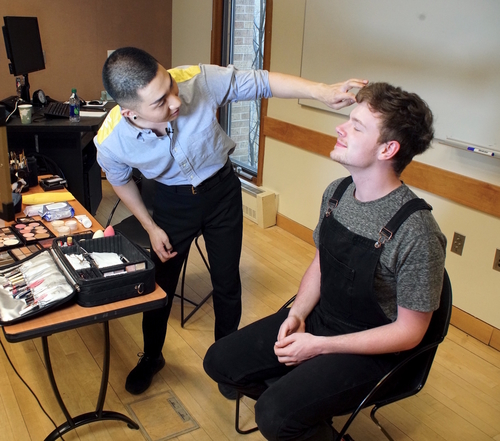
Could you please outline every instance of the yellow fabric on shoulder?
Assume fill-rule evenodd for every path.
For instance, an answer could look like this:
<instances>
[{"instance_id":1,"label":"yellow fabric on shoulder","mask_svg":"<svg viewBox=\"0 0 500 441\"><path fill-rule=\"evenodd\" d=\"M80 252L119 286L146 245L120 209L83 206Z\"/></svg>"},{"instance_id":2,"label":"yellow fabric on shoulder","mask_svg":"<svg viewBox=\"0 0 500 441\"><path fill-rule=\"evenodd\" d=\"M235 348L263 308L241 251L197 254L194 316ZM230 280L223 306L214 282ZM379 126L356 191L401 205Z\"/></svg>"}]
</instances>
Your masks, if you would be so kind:
<instances>
[{"instance_id":1,"label":"yellow fabric on shoulder","mask_svg":"<svg viewBox=\"0 0 500 441\"><path fill-rule=\"evenodd\" d=\"M100 144L111 134L113 130L122 118L120 107L119 105L116 105L109 113L98 132L97 136L97 140Z\"/></svg>"},{"instance_id":2,"label":"yellow fabric on shoulder","mask_svg":"<svg viewBox=\"0 0 500 441\"><path fill-rule=\"evenodd\" d=\"M168 69L168 71L177 83L187 81L197 75L201 73L200 66L194 65L186 68L178 68Z\"/></svg>"},{"instance_id":3,"label":"yellow fabric on shoulder","mask_svg":"<svg viewBox=\"0 0 500 441\"><path fill-rule=\"evenodd\" d=\"M63 191L61 192L51 192L37 193L25 195L22 196L22 203L26 205L33 205L44 204L54 202L63 202L76 199L69 191Z\"/></svg>"}]
</instances>

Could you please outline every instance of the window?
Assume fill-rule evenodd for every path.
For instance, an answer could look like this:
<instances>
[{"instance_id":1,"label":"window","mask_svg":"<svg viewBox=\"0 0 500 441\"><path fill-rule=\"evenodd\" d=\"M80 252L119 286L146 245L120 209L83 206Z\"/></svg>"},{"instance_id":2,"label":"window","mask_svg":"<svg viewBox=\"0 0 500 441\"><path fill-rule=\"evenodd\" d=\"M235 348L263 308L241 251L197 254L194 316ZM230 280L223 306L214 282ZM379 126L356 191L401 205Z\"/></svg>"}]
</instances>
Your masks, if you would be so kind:
<instances>
[{"instance_id":1,"label":"window","mask_svg":"<svg viewBox=\"0 0 500 441\"><path fill-rule=\"evenodd\" d=\"M264 52L266 17L266 8L270 0L228 0L223 2L222 20L221 65L232 64L241 69L260 69L265 68L264 59ZM237 144L231 158L241 175L248 178L256 177L258 173L259 156L260 123L263 108L261 100L233 103L220 110L220 122L225 131Z\"/></svg>"}]
</instances>

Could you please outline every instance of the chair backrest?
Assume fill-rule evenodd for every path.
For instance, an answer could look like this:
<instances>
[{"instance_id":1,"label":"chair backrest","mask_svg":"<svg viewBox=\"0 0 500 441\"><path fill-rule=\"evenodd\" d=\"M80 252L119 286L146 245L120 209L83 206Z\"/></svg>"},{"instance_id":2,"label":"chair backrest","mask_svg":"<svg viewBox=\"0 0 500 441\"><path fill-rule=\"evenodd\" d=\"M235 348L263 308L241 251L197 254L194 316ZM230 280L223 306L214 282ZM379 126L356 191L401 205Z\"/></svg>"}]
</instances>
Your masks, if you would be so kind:
<instances>
[{"instance_id":1,"label":"chair backrest","mask_svg":"<svg viewBox=\"0 0 500 441\"><path fill-rule=\"evenodd\" d=\"M38 174L41 175L48 174L53 175L57 175L66 180L66 178L63 172L57 163L52 159L45 155L38 153L30 153L30 155L36 159Z\"/></svg>"},{"instance_id":2,"label":"chair backrest","mask_svg":"<svg viewBox=\"0 0 500 441\"><path fill-rule=\"evenodd\" d=\"M452 291L449 277L445 269L444 273L443 284L439 308L433 314L431 321L424 337L419 345L408 353L407 357L382 379L379 383L377 391L367 401L363 407L374 405L380 407L410 396L415 394L423 388L428 377L438 346L444 339L447 333L451 316L452 304Z\"/></svg>"}]
</instances>

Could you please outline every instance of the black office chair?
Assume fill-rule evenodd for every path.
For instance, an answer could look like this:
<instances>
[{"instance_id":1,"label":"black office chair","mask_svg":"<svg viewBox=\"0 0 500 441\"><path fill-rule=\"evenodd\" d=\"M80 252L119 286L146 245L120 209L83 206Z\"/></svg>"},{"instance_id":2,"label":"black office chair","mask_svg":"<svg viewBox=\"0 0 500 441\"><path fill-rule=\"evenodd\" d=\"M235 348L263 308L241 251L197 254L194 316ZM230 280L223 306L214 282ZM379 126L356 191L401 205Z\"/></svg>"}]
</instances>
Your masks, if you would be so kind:
<instances>
[{"instance_id":1,"label":"black office chair","mask_svg":"<svg viewBox=\"0 0 500 441\"><path fill-rule=\"evenodd\" d=\"M428 377L438 345L442 342L447 334L451 316L452 306L452 291L450 279L445 269L440 305L433 315L427 331L419 345L411 351L408 356L383 377L378 383L366 396L355 409L351 409L352 413L336 437L336 441L352 439L346 432L360 411L367 407L373 406L370 415L372 420L389 440L394 441L374 415L381 407L411 396L417 394L424 386ZM245 434L258 430L257 427L246 430L239 429L239 396L237 400L235 426L238 433ZM269 384L279 379L270 379ZM293 297L287 304L292 303Z\"/></svg>"},{"instance_id":2,"label":"black office chair","mask_svg":"<svg viewBox=\"0 0 500 441\"><path fill-rule=\"evenodd\" d=\"M29 157L34 157L36 161L36 166L38 175L57 175L65 180L66 178L62 170L56 162L52 159L45 155L38 153L29 153Z\"/></svg>"},{"instance_id":3,"label":"black office chair","mask_svg":"<svg viewBox=\"0 0 500 441\"><path fill-rule=\"evenodd\" d=\"M136 244L146 250L150 251L151 247L149 236L135 216L131 215L112 227ZM197 303L185 297L184 293L185 287L186 273L189 254L189 250L186 255L183 263L181 283L181 295L174 294L181 299L181 327L184 327L185 323L209 300L213 293L212 289L202 300ZM153 210L154 198L156 185L155 181L145 178L138 170L134 169L133 174L133 178L140 192L145 205L152 216ZM197 249L209 273L210 269L208 262L201 249L198 241L202 234L200 230L194 240ZM110 225L115 212L121 200L118 198L107 220L106 227ZM185 302L189 303L195 307L186 317L185 315Z\"/></svg>"}]
</instances>

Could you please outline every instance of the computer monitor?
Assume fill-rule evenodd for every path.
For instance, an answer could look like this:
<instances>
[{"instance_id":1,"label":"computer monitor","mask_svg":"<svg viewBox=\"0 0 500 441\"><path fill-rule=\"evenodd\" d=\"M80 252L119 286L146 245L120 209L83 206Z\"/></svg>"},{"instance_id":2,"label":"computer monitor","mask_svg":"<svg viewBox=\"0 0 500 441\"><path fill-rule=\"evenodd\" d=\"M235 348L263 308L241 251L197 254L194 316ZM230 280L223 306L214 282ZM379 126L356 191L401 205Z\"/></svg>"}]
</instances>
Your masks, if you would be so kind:
<instances>
[{"instance_id":1,"label":"computer monitor","mask_svg":"<svg viewBox=\"0 0 500 441\"><path fill-rule=\"evenodd\" d=\"M3 32L7 55L10 61L9 66L10 73L15 76L24 75L24 85L21 92L21 97L26 103L30 101L29 85L28 74L45 68L44 58L39 30L38 21L36 17L4 16L4 21Z\"/></svg>"}]
</instances>

